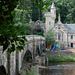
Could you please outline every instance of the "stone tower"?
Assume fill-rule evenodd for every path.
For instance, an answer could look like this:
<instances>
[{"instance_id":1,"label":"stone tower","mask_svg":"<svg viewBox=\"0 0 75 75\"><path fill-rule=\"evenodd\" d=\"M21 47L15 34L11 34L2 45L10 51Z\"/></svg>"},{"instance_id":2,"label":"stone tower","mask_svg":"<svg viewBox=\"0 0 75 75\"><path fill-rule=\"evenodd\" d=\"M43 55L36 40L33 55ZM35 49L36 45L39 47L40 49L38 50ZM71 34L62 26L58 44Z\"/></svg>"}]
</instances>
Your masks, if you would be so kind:
<instances>
[{"instance_id":1,"label":"stone tower","mask_svg":"<svg viewBox=\"0 0 75 75\"><path fill-rule=\"evenodd\" d=\"M46 19L45 22L46 32L50 29L48 28L53 28L55 23L56 15L56 8L53 2L52 5L50 9L50 12L46 12L45 15Z\"/></svg>"}]
</instances>

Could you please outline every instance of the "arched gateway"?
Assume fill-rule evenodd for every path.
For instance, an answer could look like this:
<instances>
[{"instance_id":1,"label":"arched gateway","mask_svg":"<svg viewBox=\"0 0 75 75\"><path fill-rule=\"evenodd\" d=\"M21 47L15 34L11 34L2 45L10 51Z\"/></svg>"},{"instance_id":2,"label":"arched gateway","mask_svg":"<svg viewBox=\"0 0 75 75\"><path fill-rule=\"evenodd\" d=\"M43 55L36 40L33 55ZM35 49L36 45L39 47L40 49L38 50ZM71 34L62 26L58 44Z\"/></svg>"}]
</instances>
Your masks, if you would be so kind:
<instances>
[{"instance_id":1,"label":"arched gateway","mask_svg":"<svg viewBox=\"0 0 75 75\"><path fill-rule=\"evenodd\" d=\"M23 60L25 60L27 62L32 62L32 54L30 50L27 50L24 56Z\"/></svg>"},{"instance_id":2,"label":"arched gateway","mask_svg":"<svg viewBox=\"0 0 75 75\"><path fill-rule=\"evenodd\" d=\"M32 34L36 35L40 35L44 36L45 34L45 24L38 20L34 23L31 23L31 30Z\"/></svg>"}]
</instances>

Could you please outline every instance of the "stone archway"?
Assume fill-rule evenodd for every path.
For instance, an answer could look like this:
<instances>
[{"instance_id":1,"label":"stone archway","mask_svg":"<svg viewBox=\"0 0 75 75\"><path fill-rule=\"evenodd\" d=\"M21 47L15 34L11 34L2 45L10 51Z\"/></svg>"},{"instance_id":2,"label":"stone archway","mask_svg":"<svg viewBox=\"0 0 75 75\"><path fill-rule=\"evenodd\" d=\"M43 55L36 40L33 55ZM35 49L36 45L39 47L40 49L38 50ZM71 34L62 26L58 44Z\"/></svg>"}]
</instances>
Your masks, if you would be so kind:
<instances>
[{"instance_id":1,"label":"stone archway","mask_svg":"<svg viewBox=\"0 0 75 75\"><path fill-rule=\"evenodd\" d=\"M35 35L38 35L42 34L40 35L45 36L45 24L38 20L34 23L31 23L31 30L32 34L36 34L35 33L36 30L38 34ZM39 34L39 32L40 32L40 33Z\"/></svg>"},{"instance_id":2,"label":"stone archway","mask_svg":"<svg viewBox=\"0 0 75 75\"><path fill-rule=\"evenodd\" d=\"M3 65L1 66L0 67L0 75L7 75L5 67Z\"/></svg>"},{"instance_id":3,"label":"stone archway","mask_svg":"<svg viewBox=\"0 0 75 75\"><path fill-rule=\"evenodd\" d=\"M32 62L32 52L31 54L30 50L27 50L24 56L23 60L25 60L27 62Z\"/></svg>"},{"instance_id":4,"label":"stone archway","mask_svg":"<svg viewBox=\"0 0 75 75\"><path fill-rule=\"evenodd\" d=\"M32 54L30 50L27 50L24 56L22 64L21 71L23 71L22 74L23 75L23 74L28 75L28 69L30 71L32 60Z\"/></svg>"},{"instance_id":5,"label":"stone archway","mask_svg":"<svg viewBox=\"0 0 75 75\"><path fill-rule=\"evenodd\" d=\"M38 28L38 27L33 30L33 35L40 35L44 36L44 30L42 28Z\"/></svg>"}]
</instances>

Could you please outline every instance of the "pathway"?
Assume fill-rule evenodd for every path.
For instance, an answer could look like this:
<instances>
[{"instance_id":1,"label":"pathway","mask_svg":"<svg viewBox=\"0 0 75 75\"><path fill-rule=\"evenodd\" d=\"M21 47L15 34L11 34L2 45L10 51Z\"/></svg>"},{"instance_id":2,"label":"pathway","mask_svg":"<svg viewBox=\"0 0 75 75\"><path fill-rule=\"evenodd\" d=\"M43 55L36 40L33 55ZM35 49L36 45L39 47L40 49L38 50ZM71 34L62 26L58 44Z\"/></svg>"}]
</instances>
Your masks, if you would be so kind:
<instances>
[{"instance_id":1,"label":"pathway","mask_svg":"<svg viewBox=\"0 0 75 75\"><path fill-rule=\"evenodd\" d=\"M63 50L61 51L68 51L75 52L75 49L69 49L71 48Z\"/></svg>"}]
</instances>

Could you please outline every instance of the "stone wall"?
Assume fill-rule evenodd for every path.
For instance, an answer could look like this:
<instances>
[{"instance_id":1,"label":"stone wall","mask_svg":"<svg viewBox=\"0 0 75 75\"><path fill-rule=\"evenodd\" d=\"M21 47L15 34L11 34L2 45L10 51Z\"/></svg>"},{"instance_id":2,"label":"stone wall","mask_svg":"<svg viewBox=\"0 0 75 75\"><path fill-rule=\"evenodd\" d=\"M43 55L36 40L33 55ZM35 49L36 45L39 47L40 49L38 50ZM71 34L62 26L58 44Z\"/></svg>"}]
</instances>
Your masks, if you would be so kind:
<instances>
[{"instance_id":1,"label":"stone wall","mask_svg":"<svg viewBox=\"0 0 75 75\"><path fill-rule=\"evenodd\" d=\"M71 56L75 57L75 53L70 51L52 51L54 52L49 51L46 53L46 57L49 56L55 56L53 57L58 56Z\"/></svg>"},{"instance_id":2,"label":"stone wall","mask_svg":"<svg viewBox=\"0 0 75 75\"><path fill-rule=\"evenodd\" d=\"M2 62L2 66L3 64L6 69L6 73L7 71L7 50L3 52L1 56Z\"/></svg>"},{"instance_id":3,"label":"stone wall","mask_svg":"<svg viewBox=\"0 0 75 75\"><path fill-rule=\"evenodd\" d=\"M0 65L4 65L5 69L6 67L6 71L8 74L8 66L10 66L10 70L9 68L10 72L10 75L18 75L19 74L21 69L24 56L27 50L31 50L30 51L33 55L33 46L34 46L35 51L36 51L37 44L38 45L40 50L40 44L43 44L41 45L45 44L45 37L32 35L27 35L26 37L28 41L29 42L25 42L26 44L25 48L24 49L23 51L22 49L20 53L18 50L17 50L13 52L10 54L9 55L10 60L9 61L8 58L8 53L6 49L2 54L3 48L1 45L0 50ZM8 65L8 61L11 63L9 64ZM34 45L33 44L33 40L34 41ZM17 72L18 72L18 73L17 74Z\"/></svg>"}]
</instances>

